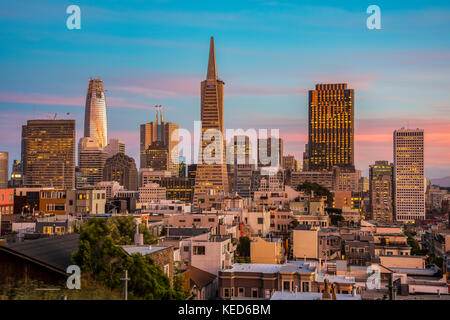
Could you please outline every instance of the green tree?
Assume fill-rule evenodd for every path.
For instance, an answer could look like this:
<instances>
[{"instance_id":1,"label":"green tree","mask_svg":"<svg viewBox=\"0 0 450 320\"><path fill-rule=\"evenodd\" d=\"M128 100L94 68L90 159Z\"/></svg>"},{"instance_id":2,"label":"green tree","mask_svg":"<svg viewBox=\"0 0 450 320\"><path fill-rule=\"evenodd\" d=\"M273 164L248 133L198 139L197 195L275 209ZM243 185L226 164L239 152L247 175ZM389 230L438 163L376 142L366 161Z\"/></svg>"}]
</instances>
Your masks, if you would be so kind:
<instances>
[{"instance_id":1,"label":"green tree","mask_svg":"<svg viewBox=\"0 0 450 320\"><path fill-rule=\"evenodd\" d=\"M306 182L303 183L297 186L297 191L303 191L307 193L311 193L311 191L314 191L314 195L321 196L326 196L327 198L326 203L328 207L332 207L333 201L333 194L327 188L320 185L319 184L306 181Z\"/></svg>"},{"instance_id":2,"label":"green tree","mask_svg":"<svg viewBox=\"0 0 450 320\"><path fill-rule=\"evenodd\" d=\"M130 278L129 284L130 298L135 299L185 299L186 293L172 287L169 279L159 267L154 262L151 258L143 256L139 254L129 256L118 246L132 243L134 232L132 217L119 217L108 220L95 218L91 219L81 227L79 249L73 254L73 261L79 266L84 274L88 274L95 280L113 290L120 290L122 284L120 279L124 270L127 270ZM151 243L156 239L149 233L147 240Z\"/></svg>"},{"instance_id":3,"label":"green tree","mask_svg":"<svg viewBox=\"0 0 450 320\"><path fill-rule=\"evenodd\" d=\"M330 216L329 214L330 220L330 224L334 226L338 226L340 221L344 221L345 220L343 216L340 214L331 214Z\"/></svg>"},{"instance_id":4,"label":"green tree","mask_svg":"<svg viewBox=\"0 0 450 320\"><path fill-rule=\"evenodd\" d=\"M404 232L407 237L407 243L411 248L411 255L425 255L427 254L427 250L425 249L421 249L418 241L414 239L415 233L408 230L407 230Z\"/></svg>"},{"instance_id":5,"label":"green tree","mask_svg":"<svg viewBox=\"0 0 450 320\"><path fill-rule=\"evenodd\" d=\"M250 255L250 241L251 241L249 237L240 237L239 240L239 242L237 246L237 250L239 254L240 257L249 257Z\"/></svg>"}]
</instances>

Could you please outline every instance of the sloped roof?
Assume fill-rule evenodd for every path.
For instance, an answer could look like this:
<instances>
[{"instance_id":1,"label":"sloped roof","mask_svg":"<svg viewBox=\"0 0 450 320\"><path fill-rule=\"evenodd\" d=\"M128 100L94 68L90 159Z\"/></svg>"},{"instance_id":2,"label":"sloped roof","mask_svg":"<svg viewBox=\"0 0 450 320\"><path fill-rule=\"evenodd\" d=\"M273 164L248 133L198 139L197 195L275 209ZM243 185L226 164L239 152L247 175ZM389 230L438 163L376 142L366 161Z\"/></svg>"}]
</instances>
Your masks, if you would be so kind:
<instances>
[{"instance_id":1,"label":"sloped roof","mask_svg":"<svg viewBox=\"0 0 450 320\"><path fill-rule=\"evenodd\" d=\"M73 233L64 235L44 238L40 239L8 244L4 246L0 246L0 250L4 251L23 258L43 265L52 269L66 273L67 267L72 264L72 254L79 248L79 235L76 233Z\"/></svg>"},{"instance_id":2,"label":"sloped roof","mask_svg":"<svg viewBox=\"0 0 450 320\"><path fill-rule=\"evenodd\" d=\"M195 284L198 288L202 288L214 281L217 276L215 275L200 269L193 266L190 266L188 270L189 270L190 276L190 282L192 287Z\"/></svg>"}]
</instances>

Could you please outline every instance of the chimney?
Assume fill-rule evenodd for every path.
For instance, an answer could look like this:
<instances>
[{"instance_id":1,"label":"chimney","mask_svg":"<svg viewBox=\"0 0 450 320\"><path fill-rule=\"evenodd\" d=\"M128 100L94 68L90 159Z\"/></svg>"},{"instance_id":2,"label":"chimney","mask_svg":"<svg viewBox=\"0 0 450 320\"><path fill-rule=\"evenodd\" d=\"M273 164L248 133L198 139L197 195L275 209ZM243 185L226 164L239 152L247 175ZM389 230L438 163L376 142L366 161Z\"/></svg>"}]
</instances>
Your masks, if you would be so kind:
<instances>
[{"instance_id":1,"label":"chimney","mask_svg":"<svg viewBox=\"0 0 450 320\"><path fill-rule=\"evenodd\" d=\"M356 297L356 287L354 284L352 287L352 296L355 297Z\"/></svg>"}]
</instances>

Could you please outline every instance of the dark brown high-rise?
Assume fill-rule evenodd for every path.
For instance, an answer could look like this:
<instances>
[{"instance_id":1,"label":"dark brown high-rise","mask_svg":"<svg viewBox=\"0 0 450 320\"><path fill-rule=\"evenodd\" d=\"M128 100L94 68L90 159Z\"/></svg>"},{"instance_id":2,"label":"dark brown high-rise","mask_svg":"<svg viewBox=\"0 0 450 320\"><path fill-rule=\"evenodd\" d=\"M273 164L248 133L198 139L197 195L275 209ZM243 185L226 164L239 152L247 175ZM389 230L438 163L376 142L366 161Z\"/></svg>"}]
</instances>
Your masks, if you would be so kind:
<instances>
[{"instance_id":1,"label":"dark brown high-rise","mask_svg":"<svg viewBox=\"0 0 450 320\"><path fill-rule=\"evenodd\" d=\"M347 84L317 84L315 90L309 90L309 129L308 152L308 161L309 171L331 171L333 166L337 166L350 168L354 168L354 89L347 89Z\"/></svg>"}]
</instances>

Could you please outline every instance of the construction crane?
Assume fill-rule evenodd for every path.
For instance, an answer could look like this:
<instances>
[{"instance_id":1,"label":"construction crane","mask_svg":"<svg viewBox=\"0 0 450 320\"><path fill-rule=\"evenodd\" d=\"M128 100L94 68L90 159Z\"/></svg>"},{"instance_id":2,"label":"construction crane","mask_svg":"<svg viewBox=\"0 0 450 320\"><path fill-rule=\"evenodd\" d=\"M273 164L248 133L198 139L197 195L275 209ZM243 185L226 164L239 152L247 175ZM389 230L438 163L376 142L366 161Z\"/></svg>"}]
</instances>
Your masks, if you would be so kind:
<instances>
[{"instance_id":1,"label":"construction crane","mask_svg":"<svg viewBox=\"0 0 450 320\"><path fill-rule=\"evenodd\" d=\"M57 116L57 113L54 113L53 116L53 120L56 120ZM68 112L67 111L66 116L70 115L70 112Z\"/></svg>"}]
</instances>

